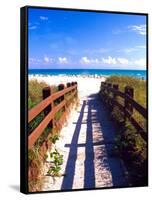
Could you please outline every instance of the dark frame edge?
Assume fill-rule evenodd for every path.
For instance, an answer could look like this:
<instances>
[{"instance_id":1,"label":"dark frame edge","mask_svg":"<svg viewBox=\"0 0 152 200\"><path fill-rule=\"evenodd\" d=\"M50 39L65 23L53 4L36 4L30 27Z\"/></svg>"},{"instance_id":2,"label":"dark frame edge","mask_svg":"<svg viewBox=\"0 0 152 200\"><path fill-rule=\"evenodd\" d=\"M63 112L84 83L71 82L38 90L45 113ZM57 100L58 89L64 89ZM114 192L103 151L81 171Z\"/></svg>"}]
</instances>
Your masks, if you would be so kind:
<instances>
[{"instance_id":1,"label":"dark frame edge","mask_svg":"<svg viewBox=\"0 0 152 200\"><path fill-rule=\"evenodd\" d=\"M27 84L27 8L26 6L21 8L20 9L20 192L25 193L23 194L28 194L28 171L27 144L27 137L26 133L27 121L27 113L26 111L27 107L27 103L26 99L27 95L27 88L26 90Z\"/></svg>"}]
</instances>

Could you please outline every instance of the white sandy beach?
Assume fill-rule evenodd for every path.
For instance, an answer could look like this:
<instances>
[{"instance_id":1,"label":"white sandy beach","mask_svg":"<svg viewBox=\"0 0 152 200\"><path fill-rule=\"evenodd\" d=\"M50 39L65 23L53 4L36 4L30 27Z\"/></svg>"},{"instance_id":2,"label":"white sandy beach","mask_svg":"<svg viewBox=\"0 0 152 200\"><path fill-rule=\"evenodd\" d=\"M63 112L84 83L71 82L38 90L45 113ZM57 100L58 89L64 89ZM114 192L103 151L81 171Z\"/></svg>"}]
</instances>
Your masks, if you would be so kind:
<instances>
[{"instance_id":1,"label":"white sandy beach","mask_svg":"<svg viewBox=\"0 0 152 200\"><path fill-rule=\"evenodd\" d=\"M29 75L29 80L33 80L35 79L39 81L43 81L47 83L51 86L52 85L58 85L62 83L66 85L66 83L70 82L75 81L78 83L78 92L80 100L84 99L85 98L91 94L96 93L98 92L100 88L101 82L106 80L106 77L104 76L99 77L87 76L55 76L51 75L53 76L33 75Z\"/></svg>"}]
</instances>

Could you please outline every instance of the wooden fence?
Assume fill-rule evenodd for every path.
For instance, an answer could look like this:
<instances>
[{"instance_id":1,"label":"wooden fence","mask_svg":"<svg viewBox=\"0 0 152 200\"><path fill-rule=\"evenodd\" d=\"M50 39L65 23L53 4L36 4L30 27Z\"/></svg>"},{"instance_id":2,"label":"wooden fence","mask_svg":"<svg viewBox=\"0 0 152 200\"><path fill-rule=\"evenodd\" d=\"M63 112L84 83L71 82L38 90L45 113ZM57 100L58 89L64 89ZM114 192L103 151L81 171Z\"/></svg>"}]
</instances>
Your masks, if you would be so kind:
<instances>
[{"instance_id":1,"label":"wooden fence","mask_svg":"<svg viewBox=\"0 0 152 200\"><path fill-rule=\"evenodd\" d=\"M46 127L48 126L52 128L54 128L54 118L56 113L63 109L63 113L58 123L63 123L65 120L67 109L67 103L72 101L71 100L77 95L77 82L73 82L71 83L67 83L67 85L66 87L62 84L59 85L58 88L59 91L55 93L51 94L51 87L47 87L43 89L43 100L38 104L34 107L28 111L28 123L29 123L33 120L42 112L44 112L44 118L36 128L29 134L28 139L28 149L31 149L37 140L41 135ZM46 138L49 138L52 133L49 133L48 137Z\"/></svg>"},{"instance_id":2,"label":"wooden fence","mask_svg":"<svg viewBox=\"0 0 152 200\"><path fill-rule=\"evenodd\" d=\"M112 109L115 105L116 106L123 112L124 116L124 122L127 118L128 119L142 137L143 139L147 141L147 131L134 119L133 115L133 111L134 109L147 120L148 115L147 113L147 109L146 109L135 101L134 98L134 90L132 87L126 86L123 93L119 89L119 85L103 82L101 82L101 88L100 93L102 97L102 98ZM122 104L118 102L118 97L120 97L123 99L123 103Z\"/></svg>"}]
</instances>

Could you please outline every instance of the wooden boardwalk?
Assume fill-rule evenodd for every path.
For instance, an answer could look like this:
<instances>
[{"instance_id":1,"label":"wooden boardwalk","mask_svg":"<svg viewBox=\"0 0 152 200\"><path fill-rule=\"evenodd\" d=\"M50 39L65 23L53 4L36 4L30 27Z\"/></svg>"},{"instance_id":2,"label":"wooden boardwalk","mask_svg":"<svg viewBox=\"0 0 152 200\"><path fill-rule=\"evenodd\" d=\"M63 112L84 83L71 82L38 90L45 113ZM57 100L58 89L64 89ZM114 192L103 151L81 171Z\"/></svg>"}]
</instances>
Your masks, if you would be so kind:
<instances>
[{"instance_id":1,"label":"wooden boardwalk","mask_svg":"<svg viewBox=\"0 0 152 200\"><path fill-rule=\"evenodd\" d=\"M123 187L129 185L128 180L127 173L123 163L119 157L115 157L113 154L114 136L115 138L116 131L103 104L98 94L93 94L85 98L81 99L80 105L78 109L72 111L71 116L68 122L68 125L61 130L61 136L60 140L56 144L58 149L64 156L64 160L62 172L66 176L56 177L54 181L51 176L45 176L44 180L44 184L43 191L54 190L66 190L75 189L115 187Z\"/></svg>"}]
</instances>

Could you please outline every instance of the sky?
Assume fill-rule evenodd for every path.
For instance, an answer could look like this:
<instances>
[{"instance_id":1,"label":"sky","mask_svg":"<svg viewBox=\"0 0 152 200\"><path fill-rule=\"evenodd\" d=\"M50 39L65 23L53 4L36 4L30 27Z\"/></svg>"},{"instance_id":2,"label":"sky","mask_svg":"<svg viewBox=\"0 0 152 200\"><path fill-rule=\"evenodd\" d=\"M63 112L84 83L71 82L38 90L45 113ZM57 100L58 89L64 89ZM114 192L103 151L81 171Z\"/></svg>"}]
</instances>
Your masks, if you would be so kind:
<instances>
[{"instance_id":1,"label":"sky","mask_svg":"<svg viewBox=\"0 0 152 200\"><path fill-rule=\"evenodd\" d=\"M79 69L144 69L146 68L146 17L142 15L120 14L89 12L68 11L30 8L28 10L28 50L29 68L32 69L72 69L72 68Z\"/></svg>"}]
</instances>

